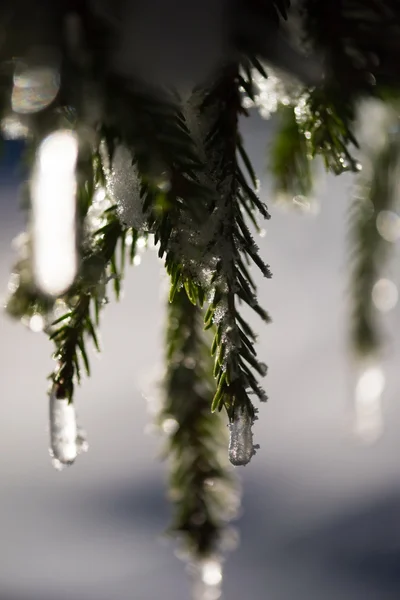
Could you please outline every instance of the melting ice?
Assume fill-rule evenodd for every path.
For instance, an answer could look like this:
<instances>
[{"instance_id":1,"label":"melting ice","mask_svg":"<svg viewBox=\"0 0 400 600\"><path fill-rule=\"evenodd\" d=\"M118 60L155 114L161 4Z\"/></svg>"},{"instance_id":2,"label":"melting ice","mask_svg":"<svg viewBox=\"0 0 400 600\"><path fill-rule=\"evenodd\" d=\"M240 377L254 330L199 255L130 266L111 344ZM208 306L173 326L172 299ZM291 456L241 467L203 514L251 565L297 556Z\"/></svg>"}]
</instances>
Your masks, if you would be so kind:
<instances>
[{"instance_id":1,"label":"melting ice","mask_svg":"<svg viewBox=\"0 0 400 600\"><path fill-rule=\"evenodd\" d=\"M236 466L239 466L248 464L255 453L255 448L253 442L253 435L252 431L253 419L246 411L239 409L237 412L233 421L229 423L230 436L229 449L229 459L232 464Z\"/></svg>"},{"instance_id":2,"label":"melting ice","mask_svg":"<svg viewBox=\"0 0 400 600\"><path fill-rule=\"evenodd\" d=\"M84 431L78 427L76 419L75 407L72 403L68 403L68 399L58 399L54 393L51 393L49 403L50 437L50 454L52 458L52 464L57 470L61 470L64 466L68 466L72 464L80 452L87 450L88 446Z\"/></svg>"}]
</instances>

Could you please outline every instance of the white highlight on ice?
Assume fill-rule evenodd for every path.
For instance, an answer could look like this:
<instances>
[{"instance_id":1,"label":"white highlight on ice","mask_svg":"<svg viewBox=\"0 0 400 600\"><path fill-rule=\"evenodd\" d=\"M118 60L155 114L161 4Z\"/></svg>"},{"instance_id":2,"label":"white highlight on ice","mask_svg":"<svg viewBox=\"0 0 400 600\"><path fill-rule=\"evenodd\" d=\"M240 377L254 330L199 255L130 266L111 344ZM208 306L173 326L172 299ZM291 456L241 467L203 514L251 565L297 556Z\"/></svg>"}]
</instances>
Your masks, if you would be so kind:
<instances>
[{"instance_id":1,"label":"white highlight on ice","mask_svg":"<svg viewBox=\"0 0 400 600\"><path fill-rule=\"evenodd\" d=\"M29 321L29 327L33 333L41 332L43 330L45 323L43 316L39 314L35 314L33 315L32 315Z\"/></svg>"},{"instance_id":2,"label":"white highlight on ice","mask_svg":"<svg viewBox=\"0 0 400 600\"><path fill-rule=\"evenodd\" d=\"M61 130L46 137L39 148L35 172L31 184L33 223L33 267L35 282L42 291L50 295L57 296L64 292L73 282L77 268L76 241L76 176L75 172L78 155L78 139L75 133L69 130Z\"/></svg>"},{"instance_id":3,"label":"white highlight on ice","mask_svg":"<svg viewBox=\"0 0 400 600\"><path fill-rule=\"evenodd\" d=\"M66 399L58 399L53 391L49 399L50 440L50 454L52 458L52 464L58 470L62 470L64 466L71 465L75 460L77 456L80 452L87 451L88 447L85 434L77 425L75 409L74 405Z\"/></svg>"},{"instance_id":4,"label":"white highlight on ice","mask_svg":"<svg viewBox=\"0 0 400 600\"><path fill-rule=\"evenodd\" d=\"M132 246L133 240L133 236L131 232L129 232L126 234L125 241L127 247L128 245L128 247Z\"/></svg>"},{"instance_id":5,"label":"white highlight on ice","mask_svg":"<svg viewBox=\"0 0 400 600\"><path fill-rule=\"evenodd\" d=\"M179 426L179 425L178 421L172 418L166 418L162 423L162 431L168 435L172 435L178 430Z\"/></svg>"},{"instance_id":6,"label":"white highlight on ice","mask_svg":"<svg viewBox=\"0 0 400 600\"><path fill-rule=\"evenodd\" d=\"M400 216L392 211L383 210L379 212L376 221L376 226L379 233L384 240L393 243L397 241L400 237Z\"/></svg>"},{"instance_id":7,"label":"white highlight on ice","mask_svg":"<svg viewBox=\"0 0 400 600\"><path fill-rule=\"evenodd\" d=\"M112 204L107 195L106 189L101 186L96 189L93 197L93 201L88 211L85 221L86 232L91 235L99 230L105 223L104 213Z\"/></svg>"},{"instance_id":8,"label":"white highlight on ice","mask_svg":"<svg viewBox=\"0 0 400 600\"><path fill-rule=\"evenodd\" d=\"M355 392L355 423L354 427L356 435L365 443L373 443L380 437L383 431L383 420L381 398L385 385L385 377L383 371L380 367L369 367L363 371L358 380Z\"/></svg>"},{"instance_id":9,"label":"white highlight on ice","mask_svg":"<svg viewBox=\"0 0 400 600\"><path fill-rule=\"evenodd\" d=\"M103 202L106 198L106 191L104 187L98 187L95 192L94 197L94 202Z\"/></svg>"},{"instance_id":10,"label":"white highlight on ice","mask_svg":"<svg viewBox=\"0 0 400 600\"><path fill-rule=\"evenodd\" d=\"M399 296L397 287L394 282L390 280L382 278L375 283L372 290L372 299L375 306L380 312L388 312L393 309L396 305L398 301Z\"/></svg>"},{"instance_id":11,"label":"white highlight on ice","mask_svg":"<svg viewBox=\"0 0 400 600\"><path fill-rule=\"evenodd\" d=\"M137 245L138 250L141 250L145 248L147 242L145 237L139 237L137 240L136 247Z\"/></svg>"},{"instance_id":12,"label":"white highlight on ice","mask_svg":"<svg viewBox=\"0 0 400 600\"><path fill-rule=\"evenodd\" d=\"M198 565L195 566L195 577L193 589L193 596L194 600L218 600L221 596L222 570L221 562L215 559L210 558L203 561Z\"/></svg>"},{"instance_id":13,"label":"white highlight on ice","mask_svg":"<svg viewBox=\"0 0 400 600\"><path fill-rule=\"evenodd\" d=\"M222 580L222 572L221 565L218 561L214 560L210 560L203 563L202 569L202 579L204 583L210 586L215 586L219 584Z\"/></svg>"}]
</instances>

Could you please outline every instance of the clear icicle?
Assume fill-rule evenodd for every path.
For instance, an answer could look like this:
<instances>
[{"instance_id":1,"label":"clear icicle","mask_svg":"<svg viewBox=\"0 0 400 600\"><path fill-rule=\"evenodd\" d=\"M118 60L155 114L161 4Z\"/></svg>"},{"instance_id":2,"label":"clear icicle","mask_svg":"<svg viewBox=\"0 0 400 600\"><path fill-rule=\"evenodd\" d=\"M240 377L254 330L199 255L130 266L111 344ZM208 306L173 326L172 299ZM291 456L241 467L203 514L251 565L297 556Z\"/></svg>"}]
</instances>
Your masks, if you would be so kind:
<instances>
[{"instance_id":1,"label":"clear icicle","mask_svg":"<svg viewBox=\"0 0 400 600\"><path fill-rule=\"evenodd\" d=\"M52 458L52 464L57 470L61 470L66 466L72 465L78 454L88 449L85 432L77 425L75 409L74 405L64 398L58 399L54 391L50 394L49 405L50 435L50 454Z\"/></svg>"},{"instance_id":2,"label":"clear icicle","mask_svg":"<svg viewBox=\"0 0 400 600\"><path fill-rule=\"evenodd\" d=\"M233 465L238 466L247 465L255 453L255 447L253 443L253 438L252 427L254 419L243 409L239 409L236 413L233 421L229 423L230 436L229 449L229 460Z\"/></svg>"},{"instance_id":3,"label":"clear icicle","mask_svg":"<svg viewBox=\"0 0 400 600\"><path fill-rule=\"evenodd\" d=\"M383 430L382 395L385 385L385 377L382 368L378 366L367 366L361 373L357 381L355 392L355 407L354 432L358 439L365 443L370 444L374 443L381 437Z\"/></svg>"},{"instance_id":4,"label":"clear icicle","mask_svg":"<svg viewBox=\"0 0 400 600\"><path fill-rule=\"evenodd\" d=\"M221 560L210 558L202 561L198 564L194 566L193 587L193 600L218 600L221 596L222 572Z\"/></svg>"}]
</instances>

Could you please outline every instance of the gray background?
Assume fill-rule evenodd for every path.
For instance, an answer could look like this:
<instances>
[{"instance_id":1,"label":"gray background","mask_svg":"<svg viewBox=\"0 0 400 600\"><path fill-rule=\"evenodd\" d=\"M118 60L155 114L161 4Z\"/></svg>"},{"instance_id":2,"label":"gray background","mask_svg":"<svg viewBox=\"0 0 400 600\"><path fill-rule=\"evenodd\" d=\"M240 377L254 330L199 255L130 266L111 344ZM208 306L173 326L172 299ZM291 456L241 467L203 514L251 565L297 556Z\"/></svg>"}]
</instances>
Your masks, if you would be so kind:
<instances>
[{"instance_id":1,"label":"gray background","mask_svg":"<svg viewBox=\"0 0 400 600\"><path fill-rule=\"evenodd\" d=\"M385 435L372 449L358 444L351 435L351 371L346 352L346 213L351 177L329 178L320 185L321 213L315 218L283 213L271 204L265 173L268 126L256 118L246 125L247 145L258 169L273 218L266 226L267 236L258 242L275 275L271 281L258 279L262 304L270 310L274 323L266 327L254 321L260 333L259 354L270 365L265 385L271 401L262 406L254 434L261 448L249 466L239 470L244 486L243 512L240 519L241 545L226 561L224 599L289 600L302 597L312 600L393 600L400 597L400 475L398 463L400 416L398 367L399 343L394 336L385 366L388 384L384 395ZM164 468L156 459L162 440L143 432L150 419L143 395L161 368L163 297L160 274L161 265L152 251L126 277L123 302L109 304L102 319L102 357L92 359L93 376L77 392L78 413L89 434L90 450L72 468L61 473L52 470L48 456L46 378L51 369L51 346L43 335L31 333L2 315L0 319L0 481L0 598L15 600L183 600L189 598L189 586L182 563L173 555L173 547L159 540L168 519L168 506L164 498ZM4 290L13 259L9 243L23 226L10 159L2 169L1 192L0 284ZM394 335L400 319L395 310L385 321Z\"/></svg>"}]
</instances>

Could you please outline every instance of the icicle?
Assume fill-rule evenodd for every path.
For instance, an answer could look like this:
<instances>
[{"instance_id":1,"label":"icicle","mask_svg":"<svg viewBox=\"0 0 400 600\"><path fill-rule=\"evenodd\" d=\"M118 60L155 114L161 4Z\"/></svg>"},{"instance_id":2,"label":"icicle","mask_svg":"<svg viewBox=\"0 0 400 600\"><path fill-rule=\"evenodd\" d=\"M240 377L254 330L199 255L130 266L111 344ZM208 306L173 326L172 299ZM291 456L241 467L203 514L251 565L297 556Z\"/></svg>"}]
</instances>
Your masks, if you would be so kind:
<instances>
[{"instance_id":1,"label":"icicle","mask_svg":"<svg viewBox=\"0 0 400 600\"><path fill-rule=\"evenodd\" d=\"M355 417L354 430L357 437L365 443L374 443L381 435L383 431L383 420L381 400L382 395L385 385L385 377L382 368L378 366L368 366L363 370L358 379L355 391Z\"/></svg>"},{"instance_id":2,"label":"icicle","mask_svg":"<svg viewBox=\"0 0 400 600\"><path fill-rule=\"evenodd\" d=\"M74 131L62 130L47 136L39 147L36 168L31 184L33 223L33 271L36 284L44 293L54 296L58 296L65 292L73 282L77 268L76 241L76 180L75 171L78 154L78 140Z\"/></svg>"},{"instance_id":3,"label":"icicle","mask_svg":"<svg viewBox=\"0 0 400 600\"><path fill-rule=\"evenodd\" d=\"M78 454L87 450L88 446L85 432L77 425L74 405L64 398L61 399L57 398L55 392L50 393L49 404L50 434L50 454L52 458L52 464L57 470L61 470L66 466L72 465Z\"/></svg>"},{"instance_id":4,"label":"icicle","mask_svg":"<svg viewBox=\"0 0 400 600\"><path fill-rule=\"evenodd\" d=\"M255 447L253 443L253 435L252 430L253 420L245 410L239 409L235 415L234 420L229 423L230 436L229 449L229 459L232 464L236 466L247 465L255 453Z\"/></svg>"},{"instance_id":5,"label":"icicle","mask_svg":"<svg viewBox=\"0 0 400 600\"><path fill-rule=\"evenodd\" d=\"M222 566L220 560L211 558L200 562L199 564L194 566L193 600L218 600L221 595L222 571Z\"/></svg>"}]
</instances>

